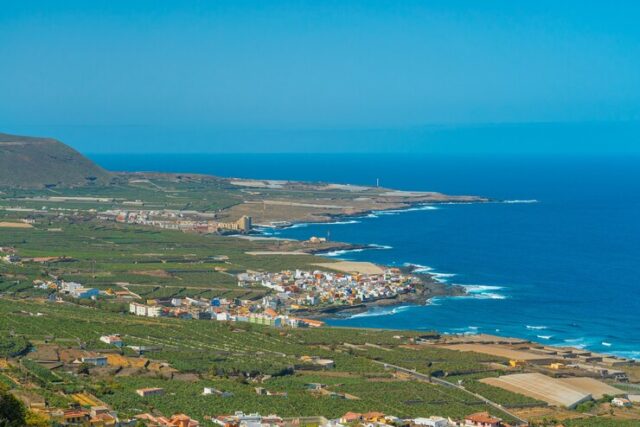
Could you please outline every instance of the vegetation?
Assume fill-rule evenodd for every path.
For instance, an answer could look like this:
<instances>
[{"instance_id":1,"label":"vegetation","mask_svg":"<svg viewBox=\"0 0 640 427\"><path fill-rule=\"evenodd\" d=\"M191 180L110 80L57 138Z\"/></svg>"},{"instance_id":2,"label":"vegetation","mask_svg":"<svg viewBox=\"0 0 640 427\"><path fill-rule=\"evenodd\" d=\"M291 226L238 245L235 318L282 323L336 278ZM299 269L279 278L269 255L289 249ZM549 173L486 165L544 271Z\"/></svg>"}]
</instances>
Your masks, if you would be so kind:
<instances>
[{"instance_id":1,"label":"vegetation","mask_svg":"<svg viewBox=\"0 0 640 427\"><path fill-rule=\"evenodd\" d=\"M88 350L96 349L99 336L109 333L120 333L127 344L158 345L159 351L143 354L147 358L167 362L178 371L171 378L143 368L125 375L101 374L92 368L90 375L70 375L49 371L34 361L22 358L22 365L44 390L89 391L125 414L133 414L154 408L164 413L185 412L197 417L241 410L250 411L275 412L283 416L323 414L329 416L338 416L347 411L367 411L378 410L400 416L416 416L431 412L458 418L472 412L489 409L483 402L464 392L424 382L416 382L397 378L374 360L382 353L389 353L395 362L403 363L402 354L408 351L399 346L419 333L403 332L401 339L396 338L398 331L383 331L325 328L321 332L314 330L282 330L250 324L233 324L211 321L143 318L74 305L22 300L9 300L0 298L0 336L10 329L28 337L36 347L57 346L62 348L75 347L80 343ZM332 358L336 368L327 371L298 369L292 372L291 367L303 365L299 359L304 355ZM456 364L468 359L468 354L434 349L412 355L410 360L415 361L420 357L448 359L447 363ZM136 388L161 386L168 391L164 396L141 398L135 392ZM322 383L338 396L320 395L307 391L305 384ZM232 392L233 397L201 396L204 386ZM355 350L344 344L359 345L378 343L388 349ZM272 392L286 392L287 396L257 396L254 387L263 387ZM39 312L42 316L16 316L20 312L32 313ZM46 336L54 336L47 345L43 341ZM339 396L356 396L352 399Z\"/></svg>"},{"instance_id":2,"label":"vegetation","mask_svg":"<svg viewBox=\"0 0 640 427\"><path fill-rule=\"evenodd\" d=\"M54 186L67 186L92 185L109 182L109 174L101 168L73 149L53 139L17 136L0 133L0 182L3 186L15 188L40 188Z\"/></svg>"},{"instance_id":3,"label":"vegetation","mask_svg":"<svg viewBox=\"0 0 640 427\"><path fill-rule=\"evenodd\" d=\"M25 353L29 349L30 345L26 338L19 336L0 336L0 357L13 357Z\"/></svg>"},{"instance_id":4,"label":"vegetation","mask_svg":"<svg viewBox=\"0 0 640 427\"><path fill-rule=\"evenodd\" d=\"M26 425L26 410L20 401L10 393L8 391L4 386L0 385L0 427L22 427Z\"/></svg>"}]
</instances>

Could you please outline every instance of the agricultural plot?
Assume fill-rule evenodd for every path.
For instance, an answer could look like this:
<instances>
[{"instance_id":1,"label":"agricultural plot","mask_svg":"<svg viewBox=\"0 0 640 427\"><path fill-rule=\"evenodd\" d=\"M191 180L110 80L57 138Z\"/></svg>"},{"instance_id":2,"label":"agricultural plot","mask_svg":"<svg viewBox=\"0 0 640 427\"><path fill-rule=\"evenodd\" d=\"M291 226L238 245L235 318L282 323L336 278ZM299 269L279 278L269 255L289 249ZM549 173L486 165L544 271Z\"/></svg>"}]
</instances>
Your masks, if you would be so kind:
<instances>
[{"instance_id":1,"label":"agricultural plot","mask_svg":"<svg viewBox=\"0 0 640 427\"><path fill-rule=\"evenodd\" d=\"M363 412L377 410L403 416L416 416L430 412L458 417L477 411L488 409L484 403L464 392L424 382L410 381L396 377L374 361L385 356L399 363L420 363L424 365L438 357L442 363L466 364L470 355L440 350L411 353L411 359L402 358L408 351L398 346L417 333L408 332L397 338L398 331L376 331L325 328L322 332L311 330L284 330L247 324L230 324L212 321L143 318L69 304L0 299L0 336L12 331L15 335L24 336L37 347L47 337L51 345L75 348L81 343L86 350L100 351L105 347L97 340L103 334L120 333L127 345L153 346L157 350L143 354L146 359L166 362L176 371L174 379L162 378L146 368L147 364L125 364L127 375L57 375L42 380L53 390L67 390L74 393L88 392L125 414L134 414L155 408L164 413L187 412L197 417L241 410L247 411L276 412L283 416L326 414L333 417L348 411ZM302 355L334 359L335 367L326 372L293 368L301 364ZM166 392L165 396L143 398L135 394L135 389L144 387L164 387ZM233 393L230 397L202 396L203 387L213 387ZM309 392L308 383L324 383L332 393L322 394ZM283 395L258 396L255 387L262 387L274 393L287 393ZM111 355L111 360L135 360L136 355L126 348L125 355L134 359ZM345 343L371 349L360 352L352 350ZM384 346L386 350L365 346L365 343ZM41 368L27 367L31 370L44 369L34 361L25 361ZM188 373L191 380L179 380ZM40 317L25 314L39 312ZM465 357L456 362L455 357Z\"/></svg>"}]
</instances>

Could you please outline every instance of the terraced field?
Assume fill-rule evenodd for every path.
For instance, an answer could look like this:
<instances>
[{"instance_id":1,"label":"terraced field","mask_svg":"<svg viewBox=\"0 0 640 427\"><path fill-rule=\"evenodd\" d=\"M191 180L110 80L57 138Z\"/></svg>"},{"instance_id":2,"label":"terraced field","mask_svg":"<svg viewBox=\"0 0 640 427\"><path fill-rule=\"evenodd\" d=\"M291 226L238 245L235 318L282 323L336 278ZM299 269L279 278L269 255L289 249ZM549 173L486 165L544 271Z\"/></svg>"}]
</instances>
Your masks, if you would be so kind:
<instances>
[{"instance_id":1,"label":"terraced field","mask_svg":"<svg viewBox=\"0 0 640 427\"><path fill-rule=\"evenodd\" d=\"M323 414L336 417L347 411L366 411L379 410L401 416L415 416L434 413L459 417L475 411L487 409L483 403L464 393L437 385L398 378L373 360L386 359L409 366L416 363L426 366L429 361L441 369L481 362L482 355L474 362L469 354L430 348L409 352L400 345L416 334L408 332L397 338L398 331L369 331L349 329L297 330L282 330L254 325L192 320L139 318L71 304L12 300L4 298L0 300L0 334L24 335L37 347L44 344L45 337L51 345L76 348L80 343L86 350L100 350L105 347L97 340L102 334L121 333L127 345L145 345L157 347L157 351L146 353L145 358L167 362L179 372L171 379L163 378L141 369L122 375L95 373L90 377L60 373L63 384L48 383L45 377L40 382L48 390L70 389L76 392L87 391L126 414L131 414L156 408L164 413L185 412L200 417L238 410L272 412L285 416ZM308 355L334 359L336 367L332 370L316 372L305 367L300 358ZM353 399L338 398L309 392L305 385L310 383L321 383L338 396L351 395ZM142 398L135 394L135 388L161 386L168 392L163 396ZM201 396L204 386L232 392L233 397ZM288 396L257 396L254 387L263 387L271 392L286 392ZM127 349L124 354L136 356ZM180 380L187 373L189 380Z\"/></svg>"}]
</instances>

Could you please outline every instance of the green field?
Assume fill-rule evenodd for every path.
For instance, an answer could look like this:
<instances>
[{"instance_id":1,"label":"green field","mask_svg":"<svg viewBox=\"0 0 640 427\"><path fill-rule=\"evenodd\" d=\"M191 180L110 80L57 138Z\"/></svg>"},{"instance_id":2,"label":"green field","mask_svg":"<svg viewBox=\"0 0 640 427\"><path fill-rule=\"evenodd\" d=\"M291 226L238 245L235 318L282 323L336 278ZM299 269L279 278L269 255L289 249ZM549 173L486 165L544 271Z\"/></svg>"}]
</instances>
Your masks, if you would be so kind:
<instances>
[{"instance_id":1,"label":"green field","mask_svg":"<svg viewBox=\"0 0 640 427\"><path fill-rule=\"evenodd\" d=\"M104 348L98 340L102 334L121 333L127 343L159 346L161 350L144 355L154 360L166 361L182 373L193 373L196 380L183 381L159 378L152 373L141 371L132 376L106 375L102 377L52 373L49 377L30 361L23 365L45 390L86 390L92 392L126 415L155 408L164 413L185 412L198 417L242 410L247 411L275 412L283 416L321 414L336 417L347 411L381 411L401 416L417 416L431 413L459 417L478 410L488 409L481 401L461 391L427 383L397 379L374 360L386 359L405 366L433 361L435 366L446 369L480 363L482 356L473 357L459 352L426 348L409 353L398 345L417 333L403 332L401 339L395 338L397 331L370 331L350 329L283 330L246 324L233 324L211 321L139 318L71 304L12 300L0 299L0 334L12 334L26 337L38 348L46 337L51 341L49 345L74 348L80 343L88 350ZM292 373L291 368L300 364L300 357L305 355L331 357L337 366L326 372L299 370ZM306 383L324 383L333 392L356 396L354 400L315 395L304 388ZM166 389L167 395L142 399L134 393L136 388L159 386ZM234 393L233 397L200 396L205 385ZM288 396L258 396L253 389L259 386L274 392L287 392ZM382 345L386 349L354 350L344 343L355 345L373 344ZM273 375L261 383L252 381L265 375ZM42 313L34 317L28 313Z\"/></svg>"}]
</instances>

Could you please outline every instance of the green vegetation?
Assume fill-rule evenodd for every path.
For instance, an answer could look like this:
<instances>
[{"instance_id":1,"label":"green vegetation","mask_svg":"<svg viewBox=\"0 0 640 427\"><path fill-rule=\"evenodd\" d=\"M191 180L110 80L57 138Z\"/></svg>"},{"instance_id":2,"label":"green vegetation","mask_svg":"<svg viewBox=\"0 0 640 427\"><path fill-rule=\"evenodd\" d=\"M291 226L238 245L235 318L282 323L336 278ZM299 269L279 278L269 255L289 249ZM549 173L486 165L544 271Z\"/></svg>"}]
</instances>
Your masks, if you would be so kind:
<instances>
[{"instance_id":1,"label":"green vegetation","mask_svg":"<svg viewBox=\"0 0 640 427\"><path fill-rule=\"evenodd\" d=\"M131 291L144 298L160 298L176 296L209 297L217 296L231 298L256 299L264 295L264 288L238 288L234 272L250 269L271 271L309 267L319 259L312 256L263 256L247 255L248 251L264 251L269 249L270 242L245 240L231 237L209 236L165 230L157 230L113 223L103 224L93 220L72 222L53 219L32 229L2 229L1 246L13 246L22 257L68 257L62 262L25 262L21 265L0 263L0 293L30 296L46 296L46 291L34 290L31 282L36 279L46 280L53 275L68 281L77 281L86 286L102 289L124 290L123 283ZM47 231L51 228L62 229L55 232Z\"/></svg>"},{"instance_id":2,"label":"green vegetation","mask_svg":"<svg viewBox=\"0 0 640 427\"><path fill-rule=\"evenodd\" d=\"M19 336L0 336L0 357L12 357L16 356L25 352L29 349L30 345L26 338Z\"/></svg>"},{"instance_id":3,"label":"green vegetation","mask_svg":"<svg viewBox=\"0 0 640 427\"><path fill-rule=\"evenodd\" d=\"M20 188L40 188L56 186L65 186L94 185L108 182L110 177L107 172L76 151L62 143L53 139L18 136L0 133L0 182L3 187Z\"/></svg>"},{"instance_id":4,"label":"green vegetation","mask_svg":"<svg viewBox=\"0 0 640 427\"><path fill-rule=\"evenodd\" d=\"M68 304L0 299L0 335L12 330L29 338L37 348L45 346L43 337L54 336L49 344L63 348L75 347L81 342L87 350L96 350L99 336L109 333L120 333L127 344L158 346L160 350L143 355L154 360L166 361L178 371L172 380L160 378L157 374L143 369L126 375L97 374L93 367L89 376L48 372L51 376L42 373L43 367L33 361L22 359L22 365L44 390L89 391L126 415L156 408L164 413L185 412L197 417L241 410L250 411L275 412L283 416L323 414L329 416L338 416L347 411L381 411L401 416L414 416L435 413L447 416L460 417L472 412L489 409L483 402L464 392L424 382L408 381L394 376L375 360L383 353L398 363L423 359L422 363L439 358L445 363L454 365L470 358L464 353L432 349L417 352L404 362L401 356L408 351L400 346L419 333L406 332L401 339L396 338L398 331L377 331L331 328L319 330L284 330L248 324L233 324L211 321L142 318ZM337 366L328 371L297 370L292 374L291 367L301 365L300 356L331 357ZM356 397L349 399L311 393L304 386L309 383L325 383L332 392ZM161 386L168 392L163 396L141 398L135 392L136 388ZM232 392L233 397L201 396L204 386ZM257 396L254 387L263 387L272 392L286 392L288 396ZM355 350L344 343L364 346L367 350ZM383 346L388 350L365 346L364 343ZM43 314L39 316L16 315L23 312ZM188 373L195 375L181 380L180 376Z\"/></svg>"},{"instance_id":5,"label":"green vegetation","mask_svg":"<svg viewBox=\"0 0 640 427\"><path fill-rule=\"evenodd\" d=\"M4 386L0 384L0 426L5 427L22 427L26 425L26 410L19 400L10 393L8 391Z\"/></svg>"}]
</instances>

